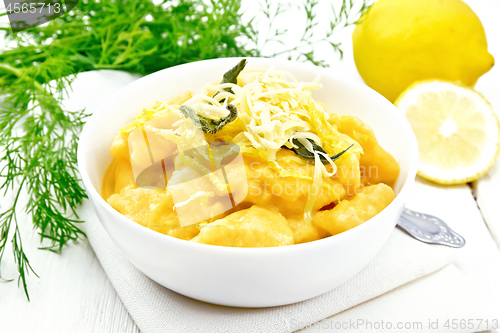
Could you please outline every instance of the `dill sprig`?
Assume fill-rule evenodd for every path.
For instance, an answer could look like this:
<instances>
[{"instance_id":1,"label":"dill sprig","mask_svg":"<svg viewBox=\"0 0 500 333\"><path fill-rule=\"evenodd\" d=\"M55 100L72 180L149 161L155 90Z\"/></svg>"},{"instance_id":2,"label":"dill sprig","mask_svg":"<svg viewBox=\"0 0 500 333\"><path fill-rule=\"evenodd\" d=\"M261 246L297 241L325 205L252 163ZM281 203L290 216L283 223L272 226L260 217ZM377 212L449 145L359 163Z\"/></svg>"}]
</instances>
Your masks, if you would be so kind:
<instances>
[{"instance_id":1,"label":"dill sprig","mask_svg":"<svg viewBox=\"0 0 500 333\"><path fill-rule=\"evenodd\" d=\"M82 112L71 112L63 110L60 106L62 96L48 86L40 83L32 77L48 80L46 71L53 68L53 62L46 62L38 66L22 69L12 67L6 64L0 64L0 72L3 72L3 77L12 76L11 85L4 87L5 98L0 107L0 146L4 150L0 156L0 172L1 184L0 188L5 194L10 190L15 192L15 198L11 206L0 213L0 261L3 256L11 227L14 226L12 241L12 249L19 273L19 281L22 285L29 300L26 282L26 273L34 272L24 251L17 221L17 211L20 195L23 190L27 192L29 198L25 205L26 212L31 215L34 226L38 230L42 240L47 239L51 241L47 249L60 253L64 244L71 240L76 240L84 234L76 225L79 221L68 216L76 216L75 210L86 196L84 189L80 186L76 164L76 147L85 116ZM67 79L61 77L54 86L61 87Z\"/></svg>"},{"instance_id":2,"label":"dill sprig","mask_svg":"<svg viewBox=\"0 0 500 333\"><path fill-rule=\"evenodd\" d=\"M268 54L262 54L262 46L274 42L281 43L288 30L274 28L276 18L287 14L289 7L271 4L271 0L265 0L261 12L272 28L262 41L258 31L262 24L253 18L246 23L241 20L240 0L165 0L161 1L141 0L118 0L114 1L80 0L77 6L61 17L47 24L14 34L6 26L0 29L6 31L8 42L16 45L0 52L0 190L5 193L12 192L14 199L10 205L0 207L0 264L9 240L11 240L14 260L18 271L18 284L21 284L29 301L26 276L31 272L36 275L25 253L17 220L17 212L23 208L29 214L42 241L47 240L49 245L41 248L60 253L66 243L86 237L78 225L77 208L87 196L80 183L76 159L76 150L80 131L87 115L82 111L75 112L63 109L61 105L76 74L89 70L108 69L121 70L145 75L178 64L200 60L224 57L274 56L287 53L291 58L309 61L319 65L326 64L314 56L313 47L320 42L331 41L334 31L351 24L367 9L367 0L362 0L362 6L355 7L352 0L342 0L340 11L333 11L330 28L324 36L315 39L318 22L316 11L319 0L307 0L301 7L307 17L303 37L293 47ZM27 192L28 202L21 201L22 191ZM341 46L332 42L334 49L339 52Z\"/></svg>"},{"instance_id":3,"label":"dill sprig","mask_svg":"<svg viewBox=\"0 0 500 333\"><path fill-rule=\"evenodd\" d=\"M34 272L24 251L17 221L17 212L23 204L42 240L48 240L50 245L43 248L59 253L65 244L86 236L78 226L76 209L87 196L80 183L76 158L77 141L86 115L82 112L72 112L62 109L61 103L74 75L84 71L102 69L112 69L144 74L148 74L170 66L192 61L221 57L257 55L256 51L244 48L236 39L247 33L238 13L240 4L238 0L213 1L209 3L200 0L166 1L156 4L149 0L109 1L82 0L71 12L43 26L7 36L16 46L0 53L0 91L4 97L0 105L0 189L14 191L16 200L8 207L1 207L0 222L0 262L5 251L8 239L12 238L12 248L19 275L19 280L29 300L26 277L29 272ZM19 198L22 191L27 191L29 200L22 204Z\"/></svg>"},{"instance_id":4,"label":"dill sprig","mask_svg":"<svg viewBox=\"0 0 500 333\"><path fill-rule=\"evenodd\" d=\"M288 28L279 27L277 22L286 21L289 11L295 9L288 3L269 0L261 0L261 13L254 19L258 24L259 28L268 27L264 34L260 33L255 28L250 38L256 48L263 50L269 48L275 49L264 54L269 57L274 57L286 54L290 60L307 61L319 66L328 67L328 61L319 57L313 50L325 42L331 46L333 53L338 53L341 59L343 55L341 43L335 40L337 33L344 28L354 25L370 8L374 0L344 0L332 1L326 9L325 3L318 0L305 0L295 8L302 15L303 21L295 24L304 24L304 29L298 40ZM285 45L284 40L288 41L291 45Z\"/></svg>"}]
</instances>

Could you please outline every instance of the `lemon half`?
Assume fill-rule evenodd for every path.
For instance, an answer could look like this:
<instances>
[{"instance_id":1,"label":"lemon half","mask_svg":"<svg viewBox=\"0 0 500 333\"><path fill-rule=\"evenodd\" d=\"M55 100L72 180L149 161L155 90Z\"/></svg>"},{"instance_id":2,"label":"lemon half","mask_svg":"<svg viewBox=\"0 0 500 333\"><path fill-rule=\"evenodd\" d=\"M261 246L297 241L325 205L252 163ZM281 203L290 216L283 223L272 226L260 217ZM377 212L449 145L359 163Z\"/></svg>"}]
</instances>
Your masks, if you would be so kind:
<instances>
[{"instance_id":1,"label":"lemon half","mask_svg":"<svg viewBox=\"0 0 500 333\"><path fill-rule=\"evenodd\" d=\"M497 118L491 106L482 95L471 89L453 83L436 80L418 82L409 87L397 100L395 104L404 114L413 129L418 142L420 159L418 174L427 179L442 184L460 184L469 182L477 179L483 175L493 166L497 159L500 147L500 126Z\"/></svg>"}]
</instances>

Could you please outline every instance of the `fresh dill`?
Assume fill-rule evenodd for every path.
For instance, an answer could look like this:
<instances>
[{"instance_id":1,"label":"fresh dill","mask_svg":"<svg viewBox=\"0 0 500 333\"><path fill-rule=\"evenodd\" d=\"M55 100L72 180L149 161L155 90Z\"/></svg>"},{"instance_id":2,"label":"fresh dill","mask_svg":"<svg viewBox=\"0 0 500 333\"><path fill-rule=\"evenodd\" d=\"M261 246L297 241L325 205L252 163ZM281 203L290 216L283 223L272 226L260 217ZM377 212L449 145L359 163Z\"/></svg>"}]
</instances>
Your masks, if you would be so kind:
<instances>
[{"instance_id":1,"label":"fresh dill","mask_svg":"<svg viewBox=\"0 0 500 333\"><path fill-rule=\"evenodd\" d=\"M85 236L79 226L75 210L87 196L81 186L77 169L76 152L79 134L85 119L84 112L71 112L62 109L61 102L75 74L88 70L113 69L143 74L147 74L185 62L221 57L256 55L256 51L246 49L235 40L246 32L238 14L239 0L214 1L210 4L200 0L168 1L158 4L145 0L123 1L109 1L83 0L70 12L46 25L15 34L9 33L8 38L17 45L0 53L0 89L4 97L0 107L0 188L4 191L10 190L16 193L14 202L8 207L1 206L0 221L0 262L5 252L8 239L12 238L12 247L20 281L29 300L25 276L33 270L24 251L17 223L17 212L23 205L43 240L49 240L51 245L45 248L59 253L65 244ZM21 191L26 191L29 198L28 203L21 203L19 199Z\"/></svg>"},{"instance_id":2,"label":"fresh dill","mask_svg":"<svg viewBox=\"0 0 500 333\"><path fill-rule=\"evenodd\" d=\"M265 0L260 11L271 28L263 39L258 35L257 20L242 21L240 0L165 0L161 1L141 0L118 0L114 1L82 0L71 11L49 23L15 34L7 27L0 27L7 35L7 41L15 46L0 51L0 191L14 193L12 204L0 206L0 264L10 239L14 258L18 273L18 282L23 288L28 299L27 275L34 272L24 250L16 214L22 209L29 215L42 240L49 241L49 246L43 248L59 253L66 243L85 237L75 211L87 196L81 185L77 168L76 151L79 134L87 116L83 111L71 112L62 108L62 102L76 74L86 71L104 69L121 70L145 75L178 64L206 59L226 57L276 56L286 53L291 58L324 66L324 61L317 59L313 51L315 45L320 42L330 42L335 51L340 52L340 45L333 42L334 32L355 22L368 7L368 0L336 0L341 10L332 10L329 29L319 38L313 31L319 24L316 13L319 0L307 0L300 6L307 20L303 35L293 47L270 53L262 53L262 45L283 41L287 29L274 29L275 21L287 13L291 7ZM28 197L27 203L20 199L24 191Z\"/></svg>"},{"instance_id":3,"label":"fresh dill","mask_svg":"<svg viewBox=\"0 0 500 333\"><path fill-rule=\"evenodd\" d=\"M335 40L337 33L344 28L354 25L370 8L374 0L342 0L332 1L327 4L318 0L305 0L294 8L290 3L271 0L260 1L261 11L254 19L255 23L252 28L257 26L264 29L264 33L261 33L255 27L250 38L256 48L260 50L265 50L265 56L272 57L287 55L290 60L310 62L318 66L328 67L328 61L319 57L315 52L315 48L322 44L328 44L332 49L334 53L338 53L341 59L343 54L341 43ZM278 22L287 22L287 14L293 10L300 13L303 21L293 25L303 25L302 32L297 40L295 33Z\"/></svg>"}]
</instances>

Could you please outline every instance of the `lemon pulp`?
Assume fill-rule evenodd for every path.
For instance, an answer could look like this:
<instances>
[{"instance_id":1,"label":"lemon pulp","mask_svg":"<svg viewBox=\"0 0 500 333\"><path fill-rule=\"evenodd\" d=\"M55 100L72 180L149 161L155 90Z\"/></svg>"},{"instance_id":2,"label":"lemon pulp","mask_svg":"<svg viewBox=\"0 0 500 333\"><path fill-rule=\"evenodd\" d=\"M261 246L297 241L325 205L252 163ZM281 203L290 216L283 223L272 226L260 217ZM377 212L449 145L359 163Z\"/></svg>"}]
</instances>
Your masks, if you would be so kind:
<instances>
[{"instance_id":1,"label":"lemon pulp","mask_svg":"<svg viewBox=\"0 0 500 333\"><path fill-rule=\"evenodd\" d=\"M418 142L420 159L419 174L423 177L442 184L455 184L468 182L476 179L485 174L495 162L498 154L500 139L498 121L489 103L478 93L470 89L448 82L435 80L416 83L403 93L396 102L397 107L402 111L412 127Z\"/></svg>"}]
</instances>

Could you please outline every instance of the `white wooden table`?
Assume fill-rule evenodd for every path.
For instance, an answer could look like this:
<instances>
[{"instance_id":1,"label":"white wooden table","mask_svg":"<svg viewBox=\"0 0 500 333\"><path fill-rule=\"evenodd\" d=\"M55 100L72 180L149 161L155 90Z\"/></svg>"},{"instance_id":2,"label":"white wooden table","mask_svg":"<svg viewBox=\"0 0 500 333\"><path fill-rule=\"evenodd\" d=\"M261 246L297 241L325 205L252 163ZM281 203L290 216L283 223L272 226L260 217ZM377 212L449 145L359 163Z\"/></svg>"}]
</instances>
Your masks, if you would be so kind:
<instances>
[{"instance_id":1,"label":"white wooden table","mask_svg":"<svg viewBox=\"0 0 500 333\"><path fill-rule=\"evenodd\" d=\"M39 238L31 228L31 223L26 216L20 220L23 243L32 265L40 278L30 275L28 280L31 302L27 301L21 288L17 288L15 283L0 283L0 332L111 332L130 333L139 331L111 285L87 241L83 240L77 244L69 244L60 255L38 250ZM494 169L474 185L474 190L468 186L439 187L418 179L417 190L408 207L444 217L449 224L466 237L470 250L466 257L457 262L458 267L485 292L489 293L500 305L500 254L480 215L491 225L500 226L500 162ZM468 0L469 4L481 18L487 32L490 52L499 60L500 56L500 22L497 17L500 13L500 0ZM92 91L114 91L132 79L126 74L114 73L87 73L77 83L81 94L92 97ZM497 65L477 83L477 87L495 107L496 111L500 113L500 66ZM332 59L332 69L347 75L359 78L353 61L350 40L350 29L341 33L339 37L344 42L345 60L341 62ZM6 277L16 277L17 273L8 248L1 267L2 274ZM468 224L455 224L453 212L455 205L461 208L470 220ZM92 98L91 103L96 105L102 101Z\"/></svg>"}]
</instances>

